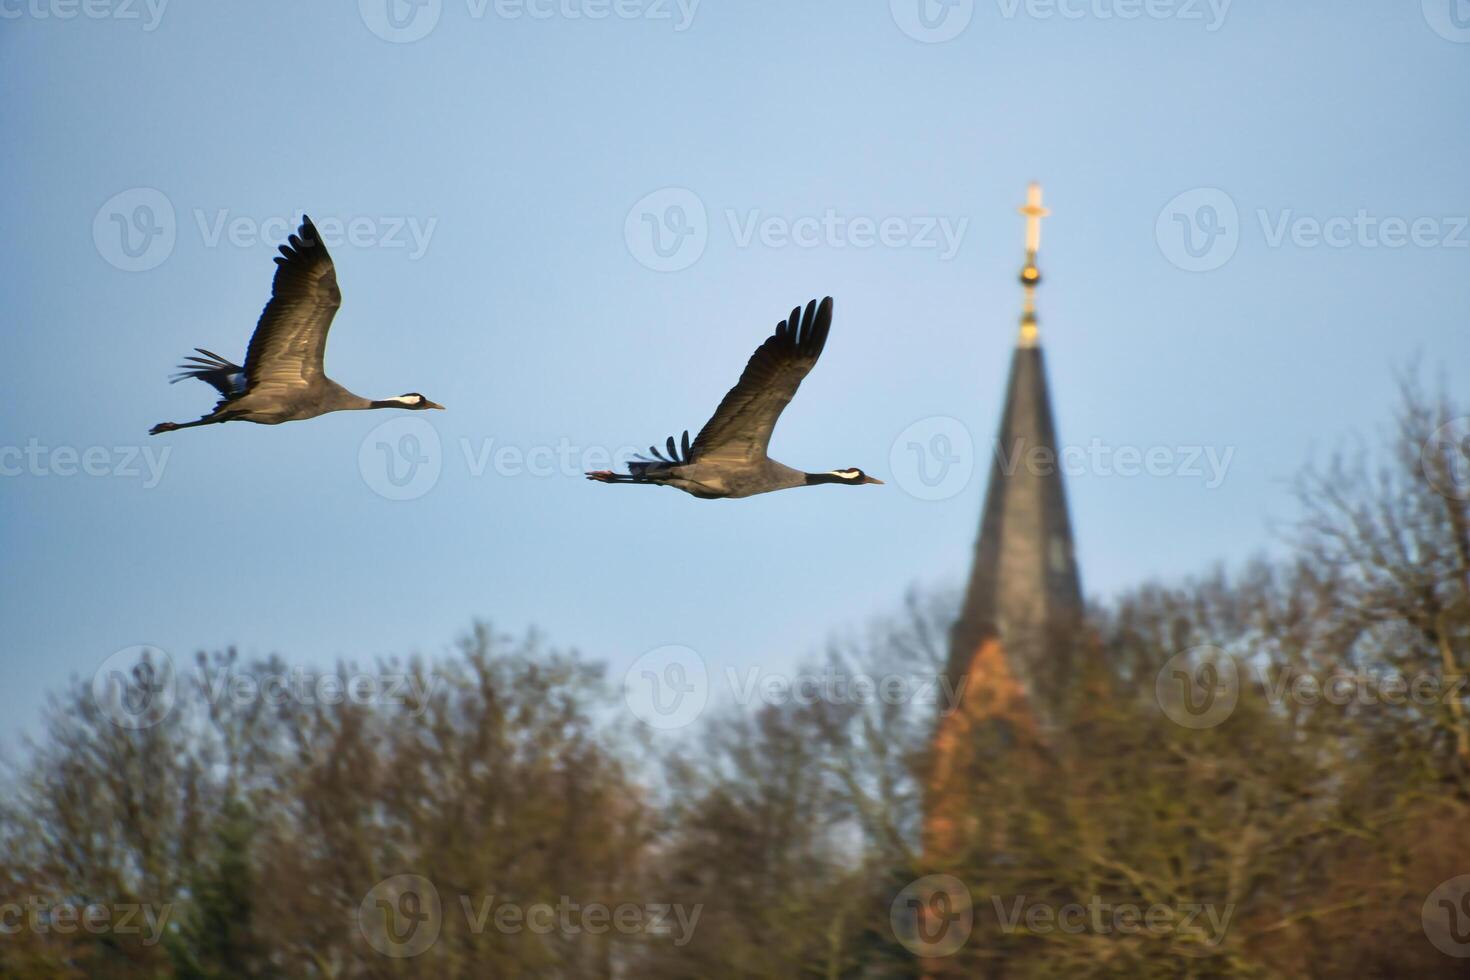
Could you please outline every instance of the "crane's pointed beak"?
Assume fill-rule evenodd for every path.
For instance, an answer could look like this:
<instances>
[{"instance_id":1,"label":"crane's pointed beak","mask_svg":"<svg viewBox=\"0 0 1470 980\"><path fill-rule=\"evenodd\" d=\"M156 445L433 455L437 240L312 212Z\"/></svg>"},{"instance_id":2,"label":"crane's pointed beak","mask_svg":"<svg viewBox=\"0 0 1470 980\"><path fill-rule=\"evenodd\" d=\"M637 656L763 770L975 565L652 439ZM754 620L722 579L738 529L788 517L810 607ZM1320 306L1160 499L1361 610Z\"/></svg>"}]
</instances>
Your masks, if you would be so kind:
<instances>
[{"instance_id":1,"label":"crane's pointed beak","mask_svg":"<svg viewBox=\"0 0 1470 980\"><path fill-rule=\"evenodd\" d=\"M884 481L878 479L871 476L865 476L864 484L884 485Z\"/></svg>"},{"instance_id":2,"label":"crane's pointed beak","mask_svg":"<svg viewBox=\"0 0 1470 980\"><path fill-rule=\"evenodd\" d=\"M425 400L426 403L425 408L431 409L444 410L444 406L426 399Z\"/></svg>"}]
</instances>

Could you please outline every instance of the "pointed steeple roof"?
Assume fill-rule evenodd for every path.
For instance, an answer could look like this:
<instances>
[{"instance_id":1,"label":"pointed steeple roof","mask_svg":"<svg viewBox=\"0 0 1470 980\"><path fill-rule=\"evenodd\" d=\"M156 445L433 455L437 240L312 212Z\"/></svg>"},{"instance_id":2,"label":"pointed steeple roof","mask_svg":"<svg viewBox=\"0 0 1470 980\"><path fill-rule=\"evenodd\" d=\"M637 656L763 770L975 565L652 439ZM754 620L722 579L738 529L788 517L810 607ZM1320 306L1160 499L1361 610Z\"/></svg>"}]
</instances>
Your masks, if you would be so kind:
<instances>
[{"instance_id":1,"label":"pointed steeple roof","mask_svg":"<svg viewBox=\"0 0 1470 980\"><path fill-rule=\"evenodd\" d=\"M1041 218L1049 213L1042 207L1040 186L1032 183L1027 204L1019 210L1027 217L1026 261L1020 276L1025 294L1019 334L1012 360L1002 419L992 453L992 464L972 571L959 618L952 629L949 674L957 685L970 670L979 649L989 640L999 640L1009 666L1024 692L1034 697L1047 674L1067 669L1065 664L1046 662L1060 640L1080 622L1083 605L1055 424L1051 406L1035 308L1035 291L1041 280L1037 259ZM985 683L985 678L970 677L968 684Z\"/></svg>"},{"instance_id":2,"label":"pointed steeple roof","mask_svg":"<svg viewBox=\"0 0 1470 980\"><path fill-rule=\"evenodd\" d=\"M1058 722L1084 610L1035 307L1041 218L1047 215L1038 185L1033 184L1022 212L1027 218L1026 260L1020 277L1024 292L1020 330L1013 356L970 578L960 614L952 630L948 674L958 698L954 710L941 713L936 727L925 788L924 848L928 858L942 868L982 834L996 847L1006 828L984 823L985 802L974 797L975 774L992 763L997 749L1008 750L1007 766L1023 765Z\"/></svg>"}]
</instances>

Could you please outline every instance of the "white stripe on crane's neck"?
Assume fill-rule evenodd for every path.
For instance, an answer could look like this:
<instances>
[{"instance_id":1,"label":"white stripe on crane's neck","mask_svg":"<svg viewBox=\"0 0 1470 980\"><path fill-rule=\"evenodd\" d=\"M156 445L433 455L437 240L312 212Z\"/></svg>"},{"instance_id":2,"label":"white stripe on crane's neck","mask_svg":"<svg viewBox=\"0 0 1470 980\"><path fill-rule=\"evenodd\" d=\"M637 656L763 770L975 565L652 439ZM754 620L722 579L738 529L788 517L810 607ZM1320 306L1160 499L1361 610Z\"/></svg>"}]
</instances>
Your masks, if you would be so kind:
<instances>
[{"instance_id":1,"label":"white stripe on crane's neck","mask_svg":"<svg viewBox=\"0 0 1470 980\"><path fill-rule=\"evenodd\" d=\"M854 479L858 477L860 471L856 469L846 469L830 471L831 475L837 476L842 479Z\"/></svg>"}]
</instances>

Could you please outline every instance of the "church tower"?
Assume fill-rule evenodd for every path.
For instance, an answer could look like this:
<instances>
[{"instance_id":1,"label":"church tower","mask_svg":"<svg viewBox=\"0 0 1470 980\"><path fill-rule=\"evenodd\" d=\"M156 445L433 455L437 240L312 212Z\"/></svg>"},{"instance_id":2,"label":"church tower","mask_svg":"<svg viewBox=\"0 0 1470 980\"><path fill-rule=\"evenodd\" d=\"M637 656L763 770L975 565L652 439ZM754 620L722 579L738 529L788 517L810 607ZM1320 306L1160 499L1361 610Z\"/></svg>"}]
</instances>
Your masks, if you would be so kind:
<instances>
[{"instance_id":1,"label":"church tower","mask_svg":"<svg viewBox=\"0 0 1470 980\"><path fill-rule=\"evenodd\" d=\"M1070 656L1082 619L1083 603L1036 313L1041 219L1047 216L1039 184L1032 184L1020 213L1026 217L1025 261L1020 277L1024 295L1019 332L1012 357L1001 422L992 451L992 461L972 570L959 616L952 629L947 671L959 706L939 721L934 741L925 820L926 850L935 855L952 852L976 816L961 785L970 766L977 763L975 745L982 734L997 735L1003 745L1046 734L1071 665Z\"/></svg>"}]
</instances>

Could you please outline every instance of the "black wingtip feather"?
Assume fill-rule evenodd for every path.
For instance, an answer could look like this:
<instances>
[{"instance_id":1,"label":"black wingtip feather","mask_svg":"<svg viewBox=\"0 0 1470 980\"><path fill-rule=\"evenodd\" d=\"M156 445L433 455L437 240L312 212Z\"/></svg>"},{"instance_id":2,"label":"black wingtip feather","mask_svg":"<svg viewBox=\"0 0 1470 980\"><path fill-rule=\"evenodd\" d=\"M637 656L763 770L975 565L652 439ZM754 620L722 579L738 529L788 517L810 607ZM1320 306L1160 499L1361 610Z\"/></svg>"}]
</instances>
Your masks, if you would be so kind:
<instances>
[{"instance_id":1,"label":"black wingtip feather","mask_svg":"<svg viewBox=\"0 0 1470 980\"><path fill-rule=\"evenodd\" d=\"M826 296L821 301L812 298L804 308L800 306L795 307L788 318L780 321L776 329L776 336L805 356L818 355L823 348L831 324L833 303L832 296Z\"/></svg>"},{"instance_id":2,"label":"black wingtip feather","mask_svg":"<svg viewBox=\"0 0 1470 980\"><path fill-rule=\"evenodd\" d=\"M799 306L794 308L789 319L782 321L777 330L777 335L788 342L801 354L807 356L819 355L824 346L831 322L833 301L830 295L819 301L812 298L804 308Z\"/></svg>"}]
</instances>

